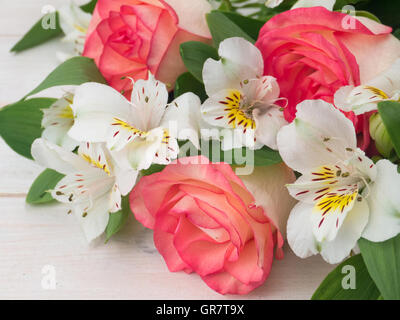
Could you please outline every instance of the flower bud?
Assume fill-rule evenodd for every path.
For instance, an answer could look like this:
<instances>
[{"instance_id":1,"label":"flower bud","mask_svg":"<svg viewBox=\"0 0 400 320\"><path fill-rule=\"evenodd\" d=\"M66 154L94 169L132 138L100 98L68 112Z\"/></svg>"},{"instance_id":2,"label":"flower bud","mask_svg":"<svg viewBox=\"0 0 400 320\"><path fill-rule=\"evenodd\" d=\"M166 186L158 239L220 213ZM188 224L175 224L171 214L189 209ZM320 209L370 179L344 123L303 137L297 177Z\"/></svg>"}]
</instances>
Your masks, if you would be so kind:
<instances>
[{"instance_id":1,"label":"flower bud","mask_svg":"<svg viewBox=\"0 0 400 320\"><path fill-rule=\"evenodd\" d=\"M375 141L377 150L385 157L389 157L391 152L394 147L391 139L388 133L379 113L376 113L370 117L370 134L373 140Z\"/></svg>"}]
</instances>

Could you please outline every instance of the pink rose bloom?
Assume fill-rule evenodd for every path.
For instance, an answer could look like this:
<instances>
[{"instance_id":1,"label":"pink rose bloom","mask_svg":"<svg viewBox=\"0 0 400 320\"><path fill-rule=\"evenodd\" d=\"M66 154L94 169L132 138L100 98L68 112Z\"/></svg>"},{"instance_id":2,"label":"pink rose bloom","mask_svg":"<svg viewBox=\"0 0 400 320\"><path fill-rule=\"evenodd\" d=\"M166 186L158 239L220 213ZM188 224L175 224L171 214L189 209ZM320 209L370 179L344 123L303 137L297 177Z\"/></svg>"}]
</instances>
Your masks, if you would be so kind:
<instances>
[{"instance_id":1,"label":"pink rose bloom","mask_svg":"<svg viewBox=\"0 0 400 320\"><path fill-rule=\"evenodd\" d=\"M205 19L205 14L212 9L206 0L99 0L94 11L92 20L89 27L83 55L94 59L101 72L110 85L117 90L129 92L132 86L130 79L121 79L121 77L130 77L134 79L147 79L149 70L159 80L172 86L179 75L186 70L180 56L179 49L180 44L187 41L197 41L208 42L211 37Z\"/></svg>"},{"instance_id":2,"label":"pink rose bloom","mask_svg":"<svg viewBox=\"0 0 400 320\"><path fill-rule=\"evenodd\" d=\"M367 18L361 17L353 18L348 15L337 12L332 12L322 7L295 9L279 14L267 22L261 30L256 46L260 49L263 55L265 64L264 75L271 75L277 78L281 91L281 96L288 98L288 105L285 111L285 117L290 123L295 117L297 104L308 99L322 99L332 104L335 92L343 86L350 85L358 86L374 78L389 67L400 55L400 42L390 34L392 29ZM357 125L357 120L352 112L347 116Z\"/></svg>"},{"instance_id":3,"label":"pink rose bloom","mask_svg":"<svg viewBox=\"0 0 400 320\"><path fill-rule=\"evenodd\" d=\"M285 228L287 217L294 204L285 188L285 183L294 182L294 173L283 164L270 167L259 167L251 176L243 176L243 180L236 175L227 163L210 163L207 158L201 156L182 159L168 166L161 172L142 178L130 195L131 208L137 219L146 227L154 230L154 244L163 257L170 271L174 272L183 270L188 273L197 272L209 287L222 294L246 294L264 283L270 272L274 254L274 248L278 248L278 256L282 257L283 238L276 226ZM258 203L249 189L255 190L262 200Z\"/></svg>"}]
</instances>

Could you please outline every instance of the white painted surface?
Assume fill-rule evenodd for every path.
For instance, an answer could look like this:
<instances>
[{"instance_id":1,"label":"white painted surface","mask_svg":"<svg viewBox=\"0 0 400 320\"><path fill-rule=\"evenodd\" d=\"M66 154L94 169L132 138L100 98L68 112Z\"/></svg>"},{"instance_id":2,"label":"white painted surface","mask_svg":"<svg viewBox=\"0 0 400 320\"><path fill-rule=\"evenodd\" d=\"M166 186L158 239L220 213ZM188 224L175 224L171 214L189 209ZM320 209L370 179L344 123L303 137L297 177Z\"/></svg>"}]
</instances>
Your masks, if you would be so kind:
<instances>
[{"instance_id":1,"label":"white painted surface","mask_svg":"<svg viewBox=\"0 0 400 320\"><path fill-rule=\"evenodd\" d=\"M42 169L31 161L16 155L0 138L0 299L222 299L239 298L232 296L223 297L214 292L205 285L197 275L187 275L183 273L169 273L161 257L154 248L152 240L152 230L146 230L131 217L126 228L107 244L100 240L95 244L88 246L77 223L72 216L68 216L64 207L56 204L35 207L25 204L24 198L32 182ZM17 55L8 52L11 47L40 16L42 6L51 4L56 7L65 2L61 0L20 0L12 1L0 0L0 107L19 99L36 86L58 63L54 53L62 47L57 40ZM294 256L286 245L286 256L284 260L274 262L272 273L264 285L244 298L253 299L309 299L321 281L333 267L323 262L319 256L304 261ZM42 270L45 265L54 265L56 273L56 290L43 290L41 284L43 276ZM59 92L52 90L49 94Z\"/></svg>"}]
</instances>

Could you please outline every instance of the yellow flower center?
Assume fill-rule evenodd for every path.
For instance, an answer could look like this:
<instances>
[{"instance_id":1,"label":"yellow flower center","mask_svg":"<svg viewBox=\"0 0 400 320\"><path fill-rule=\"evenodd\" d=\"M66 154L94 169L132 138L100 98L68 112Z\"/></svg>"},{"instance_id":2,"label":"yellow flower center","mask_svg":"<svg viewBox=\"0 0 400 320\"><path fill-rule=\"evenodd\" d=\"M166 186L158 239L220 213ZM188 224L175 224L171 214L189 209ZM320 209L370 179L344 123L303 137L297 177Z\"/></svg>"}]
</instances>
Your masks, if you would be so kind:
<instances>
[{"instance_id":1,"label":"yellow flower center","mask_svg":"<svg viewBox=\"0 0 400 320\"><path fill-rule=\"evenodd\" d=\"M241 91L235 90L231 90L228 96L223 100L218 103L225 105L225 109L226 115L228 122L234 129L238 127L242 127L245 134L248 129L255 129L256 127L255 121L250 116L246 114L245 109L243 109L243 97L240 92Z\"/></svg>"}]
</instances>

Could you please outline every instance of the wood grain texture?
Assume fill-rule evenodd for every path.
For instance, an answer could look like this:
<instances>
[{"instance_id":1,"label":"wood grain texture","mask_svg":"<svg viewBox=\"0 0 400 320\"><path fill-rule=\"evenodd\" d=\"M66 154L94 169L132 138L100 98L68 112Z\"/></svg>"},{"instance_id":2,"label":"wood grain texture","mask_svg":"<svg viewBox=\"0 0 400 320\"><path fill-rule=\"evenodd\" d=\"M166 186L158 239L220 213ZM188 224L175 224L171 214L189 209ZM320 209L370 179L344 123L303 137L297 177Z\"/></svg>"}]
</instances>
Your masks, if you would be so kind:
<instances>
[{"instance_id":1,"label":"wood grain texture","mask_svg":"<svg viewBox=\"0 0 400 320\"><path fill-rule=\"evenodd\" d=\"M125 229L107 244L101 239L92 245L88 245L74 217L67 215L66 210L62 205L56 204L35 207L27 205L24 198L33 180L43 170L38 165L17 155L1 139L0 149L0 299L222 299L238 298L231 296L220 296L207 287L197 275L187 275L183 273L169 273L163 260L154 248L151 230L146 230L131 217ZM16 55L8 51L40 16L42 6L50 3L56 7L66 1L30 0L7 1L0 0L1 7L0 16L0 107L19 99L37 85L58 63L54 52L62 49L62 45L56 40L44 45ZM333 267L323 262L320 257L302 260L294 256L286 245L286 256L284 260L274 262L273 269L269 278L265 284L243 299L309 299L321 281ZM53 265L56 271L57 286L55 290L43 290L41 284L43 275L42 268L47 265ZM40 95L57 97L61 93L61 89L53 89Z\"/></svg>"}]
</instances>

